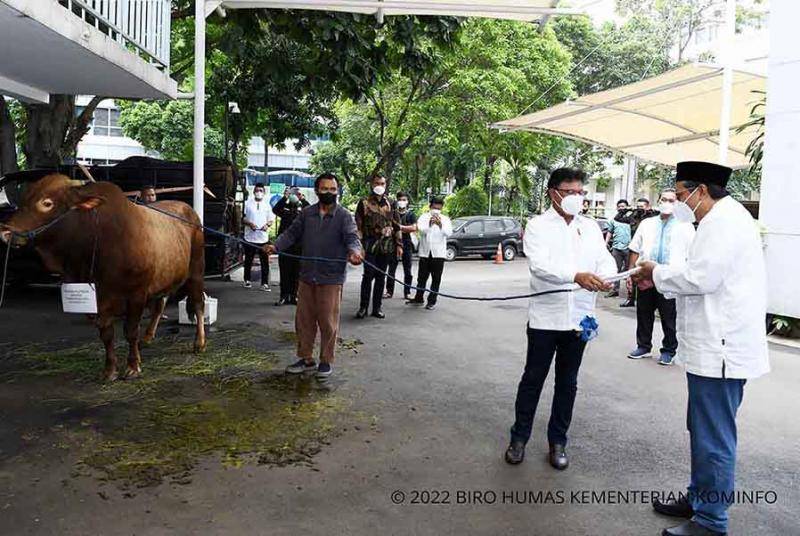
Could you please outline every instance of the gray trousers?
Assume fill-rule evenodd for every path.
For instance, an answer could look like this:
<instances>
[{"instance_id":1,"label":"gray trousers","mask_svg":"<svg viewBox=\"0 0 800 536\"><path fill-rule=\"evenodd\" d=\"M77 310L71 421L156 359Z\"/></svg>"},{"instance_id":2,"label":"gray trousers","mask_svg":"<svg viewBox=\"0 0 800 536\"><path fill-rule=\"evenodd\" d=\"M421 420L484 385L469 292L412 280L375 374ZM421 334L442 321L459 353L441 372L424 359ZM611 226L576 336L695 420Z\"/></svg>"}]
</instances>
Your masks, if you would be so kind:
<instances>
[{"instance_id":1,"label":"gray trousers","mask_svg":"<svg viewBox=\"0 0 800 536\"><path fill-rule=\"evenodd\" d=\"M611 251L612 256L616 262L618 273L624 272L627 268L629 254L629 249L618 249L614 248ZM614 283L614 290L619 291L620 286L620 282L618 281Z\"/></svg>"}]
</instances>

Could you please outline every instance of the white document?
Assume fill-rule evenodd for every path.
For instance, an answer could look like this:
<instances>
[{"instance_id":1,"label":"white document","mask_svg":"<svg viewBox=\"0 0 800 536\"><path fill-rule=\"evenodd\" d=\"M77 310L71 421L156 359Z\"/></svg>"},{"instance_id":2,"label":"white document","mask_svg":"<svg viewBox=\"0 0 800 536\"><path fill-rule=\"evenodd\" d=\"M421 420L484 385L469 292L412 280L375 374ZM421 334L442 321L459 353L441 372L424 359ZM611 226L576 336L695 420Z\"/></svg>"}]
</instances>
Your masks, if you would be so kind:
<instances>
[{"instance_id":1,"label":"white document","mask_svg":"<svg viewBox=\"0 0 800 536\"><path fill-rule=\"evenodd\" d=\"M608 283L613 283L619 281L624 280L628 278L632 275L638 272L641 269L638 267L634 267L636 268L619 273L615 275L603 278L604 281Z\"/></svg>"},{"instance_id":2,"label":"white document","mask_svg":"<svg viewBox=\"0 0 800 536\"><path fill-rule=\"evenodd\" d=\"M61 292L63 311L68 313L97 314L97 301L95 288L95 284L83 283L68 284L66 283L61 285Z\"/></svg>"}]
</instances>

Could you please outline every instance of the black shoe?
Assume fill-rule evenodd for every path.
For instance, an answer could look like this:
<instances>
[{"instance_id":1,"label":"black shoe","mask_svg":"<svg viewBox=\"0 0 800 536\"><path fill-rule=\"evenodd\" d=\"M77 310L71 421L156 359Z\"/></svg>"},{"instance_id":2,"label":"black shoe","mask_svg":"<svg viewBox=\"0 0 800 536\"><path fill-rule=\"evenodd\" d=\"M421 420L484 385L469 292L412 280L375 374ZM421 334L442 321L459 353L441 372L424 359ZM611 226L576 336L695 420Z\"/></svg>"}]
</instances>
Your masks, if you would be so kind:
<instances>
[{"instance_id":1,"label":"black shoe","mask_svg":"<svg viewBox=\"0 0 800 536\"><path fill-rule=\"evenodd\" d=\"M356 317L358 319L364 319L367 315L367 308L363 307L358 310Z\"/></svg>"},{"instance_id":2,"label":"black shoe","mask_svg":"<svg viewBox=\"0 0 800 536\"><path fill-rule=\"evenodd\" d=\"M548 459L551 466L559 470L564 470L568 467L569 463L565 450L565 446L560 444L551 444L550 447Z\"/></svg>"},{"instance_id":3,"label":"black shoe","mask_svg":"<svg viewBox=\"0 0 800 536\"><path fill-rule=\"evenodd\" d=\"M694 513L693 509L686 496L682 496L676 500L671 500L664 502L657 500L653 500L653 508L657 513L668 516L690 519L693 517Z\"/></svg>"},{"instance_id":4,"label":"black shoe","mask_svg":"<svg viewBox=\"0 0 800 536\"><path fill-rule=\"evenodd\" d=\"M620 296L618 291L611 291L605 296L608 298L612 298Z\"/></svg>"},{"instance_id":5,"label":"black shoe","mask_svg":"<svg viewBox=\"0 0 800 536\"><path fill-rule=\"evenodd\" d=\"M631 307L635 307L635 302L629 300L625 302L624 302L619 305L619 307L624 308Z\"/></svg>"},{"instance_id":6,"label":"black shoe","mask_svg":"<svg viewBox=\"0 0 800 536\"><path fill-rule=\"evenodd\" d=\"M297 305L298 303L297 298L293 296L288 299L288 304L293 305Z\"/></svg>"},{"instance_id":7,"label":"black shoe","mask_svg":"<svg viewBox=\"0 0 800 536\"><path fill-rule=\"evenodd\" d=\"M381 311L383 310L381 310L373 311L373 312L371 316L380 319L385 319L385 314Z\"/></svg>"},{"instance_id":8,"label":"black shoe","mask_svg":"<svg viewBox=\"0 0 800 536\"><path fill-rule=\"evenodd\" d=\"M429 310L433 310L436 308L436 304L430 303L428 303L425 307L425 309Z\"/></svg>"},{"instance_id":9,"label":"black shoe","mask_svg":"<svg viewBox=\"0 0 800 536\"><path fill-rule=\"evenodd\" d=\"M713 531L702 526L691 520L689 520L678 526L663 530L662 536L726 536L727 533L724 533Z\"/></svg>"},{"instance_id":10,"label":"black shoe","mask_svg":"<svg viewBox=\"0 0 800 536\"><path fill-rule=\"evenodd\" d=\"M407 302L407 304L417 305L420 305L424 303L424 302L423 298L418 298L414 297L416 298L410 299Z\"/></svg>"},{"instance_id":11,"label":"black shoe","mask_svg":"<svg viewBox=\"0 0 800 536\"><path fill-rule=\"evenodd\" d=\"M505 461L510 464L515 465L520 464L524 460L525 450L525 443L518 441L511 441L505 453Z\"/></svg>"},{"instance_id":12,"label":"black shoe","mask_svg":"<svg viewBox=\"0 0 800 536\"><path fill-rule=\"evenodd\" d=\"M275 304L275 306L280 306L287 305L289 302L288 298L280 298Z\"/></svg>"}]
</instances>

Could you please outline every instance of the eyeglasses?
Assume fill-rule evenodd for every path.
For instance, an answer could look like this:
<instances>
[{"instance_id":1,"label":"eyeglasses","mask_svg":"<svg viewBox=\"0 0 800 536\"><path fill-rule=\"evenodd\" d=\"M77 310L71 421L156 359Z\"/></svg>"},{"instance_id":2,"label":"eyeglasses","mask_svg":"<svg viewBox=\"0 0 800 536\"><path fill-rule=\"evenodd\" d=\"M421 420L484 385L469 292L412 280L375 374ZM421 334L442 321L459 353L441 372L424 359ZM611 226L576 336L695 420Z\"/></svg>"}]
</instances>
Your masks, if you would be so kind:
<instances>
[{"instance_id":1,"label":"eyeglasses","mask_svg":"<svg viewBox=\"0 0 800 536\"><path fill-rule=\"evenodd\" d=\"M562 196L577 195L581 195L585 196L589 193L588 192L584 190L570 190L566 189L554 188L555 191L559 192Z\"/></svg>"}]
</instances>

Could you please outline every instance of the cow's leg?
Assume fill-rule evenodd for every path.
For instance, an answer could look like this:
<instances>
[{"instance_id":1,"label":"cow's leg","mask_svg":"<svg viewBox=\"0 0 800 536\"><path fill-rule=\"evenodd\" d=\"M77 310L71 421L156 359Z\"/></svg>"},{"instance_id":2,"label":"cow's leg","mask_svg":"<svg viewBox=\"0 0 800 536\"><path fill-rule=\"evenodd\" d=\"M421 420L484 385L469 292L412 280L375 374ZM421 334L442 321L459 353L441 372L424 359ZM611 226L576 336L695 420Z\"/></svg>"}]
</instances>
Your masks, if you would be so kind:
<instances>
[{"instance_id":1,"label":"cow's leg","mask_svg":"<svg viewBox=\"0 0 800 536\"><path fill-rule=\"evenodd\" d=\"M151 318L142 341L142 342L147 343L151 342L155 337L158 325L167 303L167 299L166 295L164 298L156 300L151 304L150 309Z\"/></svg>"},{"instance_id":2,"label":"cow's leg","mask_svg":"<svg viewBox=\"0 0 800 536\"><path fill-rule=\"evenodd\" d=\"M197 324L194 346L195 353L202 353L206 348L206 339L204 321L205 296L204 291L205 253L203 231L195 228L192 239L192 244L191 257L189 269L189 277L186 283L188 293L187 300L187 312L194 311Z\"/></svg>"},{"instance_id":3,"label":"cow's leg","mask_svg":"<svg viewBox=\"0 0 800 536\"><path fill-rule=\"evenodd\" d=\"M128 303L125 327L125 335L129 345L129 352L126 375L125 373L126 378L133 378L138 376L141 372L141 357L139 347L140 324L145 306L145 299L131 299Z\"/></svg>"},{"instance_id":4,"label":"cow's leg","mask_svg":"<svg viewBox=\"0 0 800 536\"><path fill-rule=\"evenodd\" d=\"M193 281L189 281L189 295L197 323L196 328L196 335L194 345L194 349L195 353L201 353L205 351L207 343L206 339L204 321L205 297L203 291L203 281L201 277L199 282ZM187 307L189 306L188 299L187 301Z\"/></svg>"},{"instance_id":5,"label":"cow's leg","mask_svg":"<svg viewBox=\"0 0 800 536\"><path fill-rule=\"evenodd\" d=\"M116 380L118 376L117 369L117 361L114 348L114 320L113 316L107 315L99 315L96 320L96 324L98 328L100 337L105 347L106 358L105 360L104 379L109 382Z\"/></svg>"}]
</instances>

